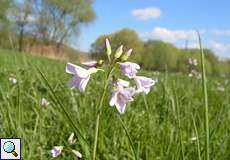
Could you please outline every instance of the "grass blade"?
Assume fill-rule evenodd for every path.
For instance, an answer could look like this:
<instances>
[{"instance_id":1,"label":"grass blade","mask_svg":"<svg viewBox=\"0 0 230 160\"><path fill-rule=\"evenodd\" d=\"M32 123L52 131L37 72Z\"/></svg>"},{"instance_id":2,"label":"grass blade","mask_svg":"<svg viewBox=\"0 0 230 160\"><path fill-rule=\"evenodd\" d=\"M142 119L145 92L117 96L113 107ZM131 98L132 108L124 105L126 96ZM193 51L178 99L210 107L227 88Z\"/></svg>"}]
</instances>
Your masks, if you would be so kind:
<instances>
[{"instance_id":1,"label":"grass blade","mask_svg":"<svg viewBox=\"0 0 230 160\"><path fill-rule=\"evenodd\" d=\"M205 63L204 53L203 50L201 38L199 32L198 33L199 41L200 51L201 61L202 77L203 94L205 111L205 136L206 134L205 139L205 146L206 160L207 160L211 159L209 158L210 154L209 147L209 116L208 103L207 88L206 84L207 82L206 78Z\"/></svg>"},{"instance_id":2,"label":"grass blade","mask_svg":"<svg viewBox=\"0 0 230 160\"><path fill-rule=\"evenodd\" d=\"M136 153L134 145L130 135L124 123L119 115L118 116L118 117L122 125L123 129L124 129L127 136L129 140L132 150L134 154L135 160L138 160L137 153Z\"/></svg>"}]
</instances>

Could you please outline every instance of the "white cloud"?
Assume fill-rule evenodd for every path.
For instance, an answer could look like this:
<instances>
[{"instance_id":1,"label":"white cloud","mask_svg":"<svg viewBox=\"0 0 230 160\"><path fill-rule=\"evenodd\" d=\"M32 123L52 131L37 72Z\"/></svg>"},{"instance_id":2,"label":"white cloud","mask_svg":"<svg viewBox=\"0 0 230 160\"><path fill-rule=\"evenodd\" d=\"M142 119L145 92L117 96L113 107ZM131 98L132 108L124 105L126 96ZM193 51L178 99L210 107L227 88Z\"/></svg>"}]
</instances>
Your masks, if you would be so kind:
<instances>
[{"instance_id":1,"label":"white cloud","mask_svg":"<svg viewBox=\"0 0 230 160\"><path fill-rule=\"evenodd\" d=\"M140 37L145 40L160 40L172 43L174 43L180 40L193 40L193 41L197 39L197 35L195 31L193 30L170 30L166 28L159 27L155 27L152 31L143 33L140 34Z\"/></svg>"},{"instance_id":2,"label":"white cloud","mask_svg":"<svg viewBox=\"0 0 230 160\"><path fill-rule=\"evenodd\" d=\"M210 45L211 47L212 48L219 51L223 52L230 51L230 44L226 44L213 41L213 43L212 41Z\"/></svg>"},{"instance_id":3,"label":"white cloud","mask_svg":"<svg viewBox=\"0 0 230 160\"><path fill-rule=\"evenodd\" d=\"M210 44L210 48L214 50L215 54L216 52L218 56L223 57L229 57L230 59L230 43L222 43L214 41L213 40Z\"/></svg>"},{"instance_id":4,"label":"white cloud","mask_svg":"<svg viewBox=\"0 0 230 160\"><path fill-rule=\"evenodd\" d=\"M213 35L222 36L230 36L230 30L212 30L211 33L215 34Z\"/></svg>"},{"instance_id":5,"label":"white cloud","mask_svg":"<svg viewBox=\"0 0 230 160\"><path fill-rule=\"evenodd\" d=\"M159 8L151 7L151 8L135 9L131 11L133 12L131 12L133 16L137 17L139 19L146 21L150 19L156 19L160 18L161 14L161 10Z\"/></svg>"}]
</instances>

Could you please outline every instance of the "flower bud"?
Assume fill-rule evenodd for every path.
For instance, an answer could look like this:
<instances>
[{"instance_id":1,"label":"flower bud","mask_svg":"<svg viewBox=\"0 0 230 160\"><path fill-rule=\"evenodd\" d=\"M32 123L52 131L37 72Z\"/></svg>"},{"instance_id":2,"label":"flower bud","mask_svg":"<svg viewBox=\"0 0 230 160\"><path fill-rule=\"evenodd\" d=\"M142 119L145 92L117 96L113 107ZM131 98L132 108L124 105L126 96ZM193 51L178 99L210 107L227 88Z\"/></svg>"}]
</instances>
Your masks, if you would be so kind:
<instances>
[{"instance_id":1,"label":"flower bud","mask_svg":"<svg viewBox=\"0 0 230 160\"><path fill-rule=\"evenodd\" d=\"M122 45L116 50L115 57L116 59L120 58L121 54L122 56L123 50L123 45Z\"/></svg>"},{"instance_id":2,"label":"flower bud","mask_svg":"<svg viewBox=\"0 0 230 160\"><path fill-rule=\"evenodd\" d=\"M131 54L133 50L131 49L129 49L121 58L122 62L123 61L129 60L128 59Z\"/></svg>"},{"instance_id":3,"label":"flower bud","mask_svg":"<svg viewBox=\"0 0 230 160\"><path fill-rule=\"evenodd\" d=\"M112 52L111 49L110 43L108 39L106 37L106 47L107 51L106 51L108 58L110 56Z\"/></svg>"},{"instance_id":4,"label":"flower bud","mask_svg":"<svg viewBox=\"0 0 230 160\"><path fill-rule=\"evenodd\" d=\"M103 60L99 60L97 63L98 66L103 66L101 65L105 62Z\"/></svg>"}]
</instances>

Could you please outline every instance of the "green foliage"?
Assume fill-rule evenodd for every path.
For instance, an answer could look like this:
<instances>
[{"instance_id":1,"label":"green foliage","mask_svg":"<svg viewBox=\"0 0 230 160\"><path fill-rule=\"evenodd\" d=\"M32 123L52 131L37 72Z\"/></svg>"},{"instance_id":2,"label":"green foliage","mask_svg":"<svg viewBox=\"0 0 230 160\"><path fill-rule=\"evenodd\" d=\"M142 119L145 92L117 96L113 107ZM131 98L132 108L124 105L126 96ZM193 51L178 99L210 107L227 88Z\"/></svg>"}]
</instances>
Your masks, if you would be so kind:
<instances>
[{"instance_id":1,"label":"green foliage","mask_svg":"<svg viewBox=\"0 0 230 160\"><path fill-rule=\"evenodd\" d=\"M71 132L75 131L68 121L47 85L34 67L38 67L47 78L60 102L62 103L66 111L73 120L76 126L86 139L91 147L93 143L95 117L96 111L95 107L98 101L98 96L102 91L100 74L91 77L92 79L87 87L86 93L82 94L75 90L70 90L66 83L72 78L64 72L65 63L40 57L35 57L3 50L0 51L0 128L1 137L19 137L23 139L23 158L27 160L42 160L51 159L50 150L53 146L62 145L69 147L67 140ZM205 156L204 147L205 140L204 123L204 111L202 99L202 85L201 80L194 79L187 76L172 74L167 74L156 76L150 71L146 71L144 74L152 78L158 78L158 82L147 96L138 96L135 101L129 104L125 113L121 118L125 126L131 137L139 159L147 160L164 159L178 159L197 160L200 153L202 160ZM214 160L228 160L230 155L229 149L230 143L229 127L230 119L229 105L230 103L230 86L229 77L207 77L207 90L209 98L210 156ZM104 160L104 159L113 160L119 159L124 160L131 160L134 158L128 138L124 129L118 118L118 114L115 108L108 106L110 94L106 94L101 121L99 136L98 156L97 159ZM83 159L91 159L86 156L87 149L86 144L81 144L79 135L77 135L77 144L72 146L78 150L83 154ZM70 160L74 159L72 152L66 152L65 147L63 155L56 159L61 159ZM15 74L18 81L17 85L12 85L9 81L10 74ZM42 107L39 102L44 96L51 104L46 107ZM224 92L217 89L216 81L224 87ZM230 61L226 61L225 64L230 64Z\"/></svg>"},{"instance_id":2,"label":"green foliage","mask_svg":"<svg viewBox=\"0 0 230 160\"><path fill-rule=\"evenodd\" d=\"M149 41L145 43L145 49L143 54L142 55L141 65L147 69L152 69L161 71L165 71L165 69L169 70L170 71L175 71L177 63L177 59L180 52L174 45L160 41Z\"/></svg>"}]
</instances>

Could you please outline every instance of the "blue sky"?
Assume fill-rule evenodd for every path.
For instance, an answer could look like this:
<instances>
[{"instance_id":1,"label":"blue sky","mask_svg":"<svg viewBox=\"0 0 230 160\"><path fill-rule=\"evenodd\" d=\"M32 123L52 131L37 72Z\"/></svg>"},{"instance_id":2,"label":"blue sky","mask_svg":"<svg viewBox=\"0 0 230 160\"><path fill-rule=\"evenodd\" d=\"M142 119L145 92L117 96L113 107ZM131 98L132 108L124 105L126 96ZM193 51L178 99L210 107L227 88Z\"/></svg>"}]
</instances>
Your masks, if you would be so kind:
<instances>
[{"instance_id":1,"label":"blue sky","mask_svg":"<svg viewBox=\"0 0 230 160\"><path fill-rule=\"evenodd\" d=\"M95 0L93 7L97 16L94 22L87 26L82 27L80 36L78 39L73 45L85 51L89 51L91 43L93 43L98 36L114 32L126 27L135 30L143 40L158 39L173 43L179 47L184 47L185 41L189 39L189 47L197 47L197 38L194 31L199 30L202 34L203 41L205 47L210 48L220 57L230 57L230 23L229 19L230 11L229 7L230 5L230 1L226 0L111 0L107 1L103 0Z\"/></svg>"}]
</instances>

